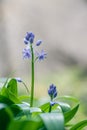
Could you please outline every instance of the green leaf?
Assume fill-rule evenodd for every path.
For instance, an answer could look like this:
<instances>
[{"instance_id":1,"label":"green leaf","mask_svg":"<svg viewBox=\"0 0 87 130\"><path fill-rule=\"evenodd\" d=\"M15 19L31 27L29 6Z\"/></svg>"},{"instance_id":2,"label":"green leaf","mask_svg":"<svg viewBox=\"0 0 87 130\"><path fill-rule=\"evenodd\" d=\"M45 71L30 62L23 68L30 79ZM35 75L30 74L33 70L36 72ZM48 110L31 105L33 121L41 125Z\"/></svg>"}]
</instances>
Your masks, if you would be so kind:
<instances>
[{"instance_id":1,"label":"green leaf","mask_svg":"<svg viewBox=\"0 0 87 130\"><path fill-rule=\"evenodd\" d=\"M22 102L18 99L19 98L15 96L14 93L12 93L9 89L5 88L3 88L3 90L1 94L2 95L7 98L11 100L12 102L16 103L20 103Z\"/></svg>"},{"instance_id":2,"label":"green leaf","mask_svg":"<svg viewBox=\"0 0 87 130\"><path fill-rule=\"evenodd\" d=\"M44 127L43 127L38 130L48 130Z\"/></svg>"},{"instance_id":3,"label":"green leaf","mask_svg":"<svg viewBox=\"0 0 87 130\"><path fill-rule=\"evenodd\" d=\"M41 113L42 112L40 108L34 107L30 107L30 104L29 104L25 102L21 103L23 104L19 104L13 105L17 107L17 105L20 109L20 112L18 113L17 118L23 118L25 115L27 119L30 119L31 117L35 117L39 114L37 113ZM15 112L15 109L14 110Z\"/></svg>"},{"instance_id":4,"label":"green leaf","mask_svg":"<svg viewBox=\"0 0 87 130\"><path fill-rule=\"evenodd\" d=\"M11 105L15 103L13 102L9 99L6 97L2 95L0 95L0 103L3 103L10 106Z\"/></svg>"},{"instance_id":5,"label":"green leaf","mask_svg":"<svg viewBox=\"0 0 87 130\"><path fill-rule=\"evenodd\" d=\"M39 129L42 125L42 123L41 122L31 121L14 121L16 122L12 122L7 130L15 130L13 129L18 130L39 130Z\"/></svg>"},{"instance_id":6,"label":"green leaf","mask_svg":"<svg viewBox=\"0 0 87 130\"><path fill-rule=\"evenodd\" d=\"M7 87L8 90L16 96L18 96L17 87L17 81L15 79L11 79L8 84Z\"/></svg>"},{"instance_id":7,"label":"green leaf","mask_svg":"<svg viewBox=\"0 0 87 130\"><path fill-rule=\"evenodd\" d=\"M30 98L30 96L26 95L22 95L18 97L20 101L21 100L22 101Z\"/></svg>"},{"instance_id":8,"label":"green leaf","mask_svg":"<svg viewBox=\"0 0 87 130\"><path fill-rule=\"evenodd\" d=\"M59 99L57 100L62 99L72 101L78 103L80 101L78 99L72 96L69 96L65 95L67 96L62 96L55 99Z\"/></svg>"},{"instance_id":9,"label":"green leaf","mask_svg":"<svg viewBox=\"0 0 87 130\"><path fill-rule=\"evenodd\" d=\"M11 79L7 84L7 87L6 85L2 87L4 88L1 89L1 95L5 96L6 97L15 103L20 103L22 102L18 99L17 94L17 83L15 79Z\"/></svg>"},{"instance_id":10,"label":"green leaf","mask_svg":"<svg viewBox=\"0 0 87 130\"><path fill-rule=\"evenodd\" d=\"M30 119L31 115L30 110L30 104L29 104L25 102L24 102L20 104L15 104L12 106L12 110L15 115L16 115L16 119ZM15 114L15 110L16 108L16 112Z\"/></svg>"},{"instance_id":11,"label":"green leaf","mask_svg":"<svg viewBox=\"0 0 87 130\"><path fill-rule=\"evenodd\" d=\"M44 104L39 107L42 111L43 112L49 112L49 108L50 104L49 102Z\"/></svg>"},{"instance_id":12,"label":"green leaf","mask_svg":"<svg viewBox=\"0 0 87 130\"><path fill-rule=\"evenodd\" d=\"M62 113L42 113L44 114L40 114L40 116L47 130L64 130L64 118Z\"/></svg>"},{"instance_id":13,"label":"green leaf","mask_svg":"<svg viewBox=\"0 0 87 130\"><path fill-rule=\"evenodd\" d=\"M62 102L57 102L61 108L63 112L64 113L70 111L71 109L70 105L66 103Z\"/></svg>"},{"instance_id":14,"label":"green leaf","mask_svg":"<svg viewBox=\"0 0 87 130\"><path fill-rule=\"evenodd\" d=\"M52 111L56 111L57 110L57 111L62 111L60 109L62 109L63 112L66 112L69 111L71 108L70 105L66 103L63 103L63 102L56 102L56 104L52 106ZM49 112L49 106L50 106L50 103L46 103L42 105L40 107L43 112ZM61 106L59 107L59 106ZM62 107L60 108L60 107Z\"/></svg>"},{"instance_id":15,"label":"green leaf","mask_svg":"<svg viewBox=\"0 0 87 130\"><path fill-rule=\"evenodd\" d=\"M71 105L72 103L74 105L79 104L79 100L76 98L72 96L60 96L62 97L55 98L55 101L68 103L69 104Z\"/></svg>"},{"instance_id":16,"label":"green leaf","mask_svg":"<svg viewBox=\"0 0 87 130\"><path fill-rule=\"evenodd\" d=\"M13 115L9 108L7 108L5 104L0 104L0 130L7 130L7 128L9 124L13 118Z\"/></svg>"},{"instance_id":17,"label":"green leaf","mask_svg":"<svg viewBox=\"0 0 87 130\"><path fill-rule=\"evenodd\" d=\"M15 95L13 94L15 93L13 93L7 89L8 97L8 98L14 102L15 103L21 103L21 102L17 96Z\"/></svg>"},{"instance_id":18,"label":"green leaf","mask_svg":"<svg viewBox=\"0 0 87 130\"><path fill-rule=\"evenodd\" d=\"M41 109L36 107L31 107L30 110L30 114L33 114L31 115L32 117L32 118L37 120L39 114L42 113Z\"/></svg>"},{"instance_id":19,"label":"green leaf","mask_svg":"<svg viewBox=\"0 0 87 130\"><path fill-rule=\"evenodd\" d=\"M39 112L41 112L41 109L36 107L30 107L30 113Z\"/></svg>"},{"instance_id":20,"label":"green leaf","mask_svg":"<svg viewBox=\"0 0 87 130\"><path fill-rule=\"evenodd\" d=\"M70 130L83 130L81 129L87 126L87 120L84 120L74 125Z\"/></svg>"},{"instance_id":21,"label":"green leaf","mask_svg":"<svg viewBox=\"0 0 87 130\"><path fill-rule=\"evenodd\" d=\"M72 119L75 115L78 110L79 106L79 104L77 104L74 108L69 111L65 113L64 112L65 123L66 123Z\"/></svg>"},{"instance_id":22,"label":"green leaf","mask_svg":"<svg viewBox=\"0 0 87 130\"><path fill-rule=\"evenodd\" d=\"M10 108L16 120L18 114L22 112L21 108L15 104L14 104L10 106Z\"/></svg>"},{"instance_id":23,"label":"green leaf","mask_svg":"<svg viewBox=\"0 0 87 130\"><path fill-rule=\"evenodd\" d=\"M29 104L25 102L24 102L20 104L15 104L20 107L22 111L30 111L30 104Z\"/></svg>"},{"instance_id":24,"label":"green leaf","mask_svg":"<svg viewBox=\"0 0 87 130\"><path fill-rule=\"evenodd\" d=\"M46 103L42 105L39 107L42 111L43 112L49 112L50 102ZM54 104L56 105L52 106L52 111L56 109L58 110L58 108L59 104Z\"/></svg>"}]
</instances>

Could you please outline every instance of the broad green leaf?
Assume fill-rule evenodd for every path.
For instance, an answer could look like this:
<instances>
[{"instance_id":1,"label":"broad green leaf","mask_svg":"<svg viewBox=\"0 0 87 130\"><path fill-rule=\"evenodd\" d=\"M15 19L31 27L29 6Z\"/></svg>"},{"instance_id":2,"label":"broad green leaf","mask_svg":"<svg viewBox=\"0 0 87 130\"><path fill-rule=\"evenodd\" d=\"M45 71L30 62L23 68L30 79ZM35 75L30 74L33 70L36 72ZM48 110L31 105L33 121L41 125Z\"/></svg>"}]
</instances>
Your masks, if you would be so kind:
<instances>
[{"instance_id":1,"label":"broad green leaf","mask_svg":"<svg viewBox=\"0 0 87 130\"><path fill-rule=\"evenodd\" d=\"M0 95L2 95L8 98L9 96L8 91L6 85L8 83L5 83L0 92ZM7 82L7 81L6 80L6 82Z\"/></svg>"},{"instance_id":2,"label":"broad green leaf","mask_svg":"<svg viewBox=\"0 0 87 130\"><path fill-rule=\"evenodd\" d=\"M39 107L42 111L43 112L49 112L50 105L49 101L48 103L46 103L42 105ZM58 109L58 104L54 104L56 105L52 106L52 111L56 109Z\"/></svg>"},{"instance_id":3,"label":"broad green leaf","mask_svg":"<svg viewBox=\"0 0 87 130\"><path fill-rule=\"evenodd\" d=\"M63 100L67 102L68 101L76 103L79 103L79 100L76 98L72 96L63 96L56 98L57 99L54 99L58 101Z\"/></svg>"},{"instance_id":4,"label":"broad green leaf","mask_svg":"<svg viewBox=\"0 0 87 130\"><path fill-rule=\"evenodd\" d=\"M26 119L30 119L31 114L30 111L30 105L28 103L24 102L20 104L15 104L12 109L13 109L13 110L15 114L15 109L16 109L20 112L16 113L17 114L16 117L18 119L23 119L21 118Z\"/></svg>"},{"instance_id":5,"label":"broad green leaf","mask_svg":"<svg viewBox=\"0 0 87 130\"><path fill-rule=\"evenodd\" d=\"M78 110L79 106L79 104L77 104L74 108L69 111L65 113L64 112L65 123L66 123L72 119L75 115Z\"/></svg>"},{"instance_id":6,"label":"broad green leaf","mask_svg":"<svg viewBox=\"0 0 87 130\"><path fill-rule=\"evenodd\" d=\"M21 103L21 102L17 96L15 95L13 94L15 93L13 93L8 89L7 88L8 98L14 102L15 103Z\"/></svg>"},{"instance_id":7,"label":"broad green leaf","mask_svg":"<svg viewBox=\"0 0 87 130\"><path fill-rule=\"evenodd\" d=\"M58 107L50 112L54 113L58 113L63 112L60 106L56 106Z\"/></svg>"},{"instance_id":8,"label":"broad green leaf","mask_svg":"<svg viewBox=\"0 0 87 130\"><path fill-rule=\"evenodd\" d=\"M41 112L42 112L40 108L35 107L31 107L30 110L31 115L32 113L32 118L36 119L37 121L38 119L37 120L38 116Z\"/></svg>"},{"instance_id":9,"label":"broad green leaf","mask_svg":"<svg viewBox=\"0 0 87 130\"><path fill-rule=\"evenodd\" d=\"M48 130L44 127L41 128L37 130Z\"/></svg>"},{"instance_id":10,"label":"broad green leaf","mask_svg":"<svg viewBox=\"0 0 87 130\"><path fill-rule=\"evenodd\" d=\"M31 121L14 121L16 122L12 122L9 126L7 130L39 130L39 129L42 125L42 123L41 122Z\"/></svg>"},{"instance_id":11,"label":"broad green leaf","mask_svg":"<svg viewBox=\"0 0 87 130\"><path fill-rule=\"evenodd\" d=\"M20 103L22 102L18 99L17 94L17 83L15 79L11 79L7 84L7 86L3 86L2 90L1 91L1 95L5 96L6 97L15 103Z\"/></svg>"},{"instance_id":12,"label":"broad green leaf","mask_svg":"<svg viewBox=\"0 0 87 130\"><path fill-rule=\"evenodd\" d=\"M10 106L10 108L15 118L16 118L18 114L22 112L21 108L15 104L14 104Z\"/></svg>"},{"instance_id":13,"label":"broad green leaf","mask_svg":"<svg viewBox=\"0 0 87 130\"><path fill-rule=\"evenodd\" d=\"M64 130L64 118L62 113L42 113L44 114L40 114L40 116L43 122L45 127L46 127L47 130Z\"/></svg>"},{"instance_id":14,"label":"broad green leaf","mask_svg":"<svg viewBox=\"0 0 87 130\"><path fill-rule=\"evenodd\" d=\"M11 100L12 102L17 103L21 103L21 102L18 98L18 97L13 94L15 93L12 93L9 89L5 88L3 88L3 90L1 94L2 95L7 98Z\"/></svg>"},{"instance_id":15,"label":"broad green leaf","mask_svg":"<svg viewBox=\"0 0 87 130\"><path fill-rule=\"evenodd\" d=\"M13 92L16 97L17 95L17 81L14 79L9 79L11 80L7 79L2 88L1 93L1 94L5 95L5 91L8 89L12 94ZM9 80L9 81L8 82L8 80ZM7 95L7 94L6 93L6 95Z\"/></svg>"},{"instance_id":16,"label":"broad green leaf","mask_svg":"<svg viewBox=\"0 0 87 130\"><path fill-rule=\"evenodd\" d=\"M87 126L87 120L84 120L74 125L70 130L81 130L85 127Z\"/></svg>"},{"instance_id":17,"label":"broad green leaf","mask_svg":"<svg viewBox=\"0 0 87 130\"><path fill-rule=\"evenodd\" d=\"M10 93L12 93L16 96L18 96L17 87L17 81L15 79L11 79L8 84L7 87L8 90L12 92Z\"/></svg>"},{"instance_id":18,"label":"broad green leaf","mask_svg":"<svg viewBox=\"0 0 87 130\"><path fill-rule=\"evenodd\" d=\"M42 112L40 108L34 107L30 107L30 113L41 112Z\"/></svg>"},{"instance_id":19,"label":"broad green leaf","mask_svg":"<svg viewBox=\"0 0 87 130\"><path fill-rule=\"evenodd\" d=\"M17 107L17 105L20 109L20 111L17 116L19 118L23 118L25 115L27 119L30 119L31 117L35 117L39 114L37 113L41 113L41 109L36 107L30 107L30 104L29 104L25 102L21 103L23 104L17 104L13 106ZM14 110L15 110L15 109L14 108Z\"/></svg>"},{"instance_id":20,"label":"broad green leaf","mask_svg":"<svg viewBox=\"0 0 87 130\"><path fill-rule=\"evenodd\" d=\"M7 106L3 104L0 105L1 106L0 109L0 130L7 130L7 128L9 124L13 118L13 115L9 108L5 107Z\"/></svg>"},{"instance_id":21,"label":"broad green leaf","mask_svg":"<svg viewBox=\"0 0 87 130\"><path fill-rule=\"evenodd\" d=\"M49 112L49 108L50 104L49 102L44 104L39 107L42 111L43 112Z\"/></svg>"},{"instance_id":22,"label":"broad green leaf","mask_svg":"<svg viewBox=\"0 0 87 130\"><path fill-rule=\"evenodd\" d=\"M57 102L61 108L63 112L64 113L70 111L71 109L70 105L66 103L62 102Z\"/></svg>"},{"instance_id":23,"label":"broad green leaf","mask_svg":"<svg viewBox=\"0 0 87 130\"><path fill-rule=\"evenodd\" d=\"M23 95L18 97L20 101L21 100L22 101L30 98L31 97L27 95Z\"/></svg>"},{"instance_id":24,"label":"broad green leaf","mask_svg":"<svg viewBox=\"0 0 87 130\"><path fill-rule=\"evenodd\" d=\"M15 103L13 102L9 99L6 97L2 95L0 95L0 103L3 103L10 106L11 105Z\"/></svg>"},{"instance_id":25,"label":"broad green leaf","mask_svg":"<svg viewBox=\"0 0 87 130\"><path fill-rule=\"evenodd\" d=\"M27 103L23 103L19 104L15 104L21 108L21 110L26 111L30 111L30 105Z\"/></svg>"}]
</instances>

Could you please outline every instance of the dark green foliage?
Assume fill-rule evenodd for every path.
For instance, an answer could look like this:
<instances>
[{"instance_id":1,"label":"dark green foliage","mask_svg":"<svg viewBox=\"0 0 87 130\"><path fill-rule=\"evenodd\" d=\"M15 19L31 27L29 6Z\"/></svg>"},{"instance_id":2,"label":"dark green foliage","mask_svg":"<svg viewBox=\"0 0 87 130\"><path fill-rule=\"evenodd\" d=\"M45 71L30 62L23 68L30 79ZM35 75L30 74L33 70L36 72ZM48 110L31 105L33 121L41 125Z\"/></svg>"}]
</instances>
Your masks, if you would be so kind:
<instances>
[{"instance_id":1,"label":"dark green foliage","mask_svg":"<svg viewBox=\"0 0 87 130\"><path fill-rule=\"evenodd\" d=\"M17 121L11 122L11 123L8 129L6 130L15 130L13 129L18 130L39 130L39 129L41 126L40 122L29 120L31 121Z\"/></svg>"},{"instance_id":2,"label":"dark green foliage","mask_svg":"<svg viewBox=\"0 0 87 130\"><path fill-rule=\"evenodd\" d=\"M82 121L78 123L70 125L71 123L70 124L71 119L73 119L78 110L79 106L79 101L73 97L67 96L59 97L54 100L55 104L52 107L51 112L49 112L50 104L50 102L48 102L38 107L30 107L30 104L26 102L22 102L23 99L29 98L29 96L23 96L19 97L18 94L17 89L17 83L15 79L11 79L8 81L6 81L2 88L0 92L0 130L64 130L68 128L68 125L70 130L80 130L87 126L87 120Z\"/></svg>"},{"instance_id":3,"label":"dark green foliage","mask_svg":"<svg viewBox=\"0 0 87 130\"><path fill-rule=\"evenodd\" d=\"M87 120L83 120L85 121L82 121L74 125L70 130L82 130L86 125L87 127Z\"/></svg>"},{"instance_id":4,"label":"dark green foliage","mask_svg":"<svg viewBox=\"0 0 87 130\"><path fill-rule=\"evenodd\" d=\"M13 119L13 115L9 108L4 104L0 103L0 130L7 130L8 126Z\"/></svg>"},{"instance_id":5,"label":"dark green foliage","mask_svg":"<svg viewBox=\"0 0 87 130\"><path fill-rule=\"evenodd\" d=\"M76 105L78 106L76 106L71 110L65 113L64 112L65 123L69 122L75 115L78 110L79 104Z\"/></svg>"},{"instance_id":6,"label":"dark green foliage","mask_svg":"<svg viewBox=\"0 0 87 130\"><path fill-rule=\"evenodd\" d=\"M2 95L0 95L0 103L3 103L7 105L11 105L15 103L8 98Z\"/></svg>"}]
</instances>

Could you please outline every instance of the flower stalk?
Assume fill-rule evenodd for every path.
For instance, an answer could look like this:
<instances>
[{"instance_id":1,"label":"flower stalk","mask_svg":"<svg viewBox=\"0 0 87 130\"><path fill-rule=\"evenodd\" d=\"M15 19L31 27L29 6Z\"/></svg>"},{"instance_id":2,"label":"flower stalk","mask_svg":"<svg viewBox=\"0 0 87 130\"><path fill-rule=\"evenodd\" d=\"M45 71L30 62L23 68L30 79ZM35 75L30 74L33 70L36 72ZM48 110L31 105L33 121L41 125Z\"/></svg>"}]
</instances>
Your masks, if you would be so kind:
<instances>
[{"instance_id":1,"label":"flower stalk","mask_svg":"<svg viewBox=\"0 0 87 130\"><path fill-rule=\"evenodd\" d=\"M33 107L34 94L34 54L32 44L31 45L31 93L30 106Z\"/></svg>"},{"instance_id":2,"label":"flower stalk","mask_svg":"<svg viewBox=\"0 0 87 130\"><path fill-rule=\"evenodd\" d=\"M35 35L31 32L27 32L24 38L24 43L26 44L26 48L24 48L22 54L23 52L23 59L30 59L31 61L31 92L30 103L30 107L33 107L34 95L34 65L36 60L37 60L41 61L45 59L47 54L43 51L45 50L43 50L39 53L40 52L35 53L34 46L33 47ZM36 43L36 46L40 46L42 42L42 40L38 40Z\"/></svg>"},{"instance_id":3,"label":"flower stalk","mask_svg":"<svg viewBox=\"0 0 87 130\"><path fill-rule=\"evenodd\" d=\"M52 103L52 97L51 100L49 108L49 114L51 112L52 108L51 101Z\"/></svg>"}]
</instances>

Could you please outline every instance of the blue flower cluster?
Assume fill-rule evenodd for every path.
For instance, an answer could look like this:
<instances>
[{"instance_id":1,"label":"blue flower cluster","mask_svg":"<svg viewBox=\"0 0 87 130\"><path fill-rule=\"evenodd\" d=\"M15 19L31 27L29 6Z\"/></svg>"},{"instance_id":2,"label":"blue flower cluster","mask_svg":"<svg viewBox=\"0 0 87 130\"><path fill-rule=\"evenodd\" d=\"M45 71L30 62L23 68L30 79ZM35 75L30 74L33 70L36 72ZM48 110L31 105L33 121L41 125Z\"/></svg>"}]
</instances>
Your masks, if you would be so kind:
<instances>
[{"instance_id":1,"label":"blue flower cluster","mask_svg":"<svg viewBox=\"0 0 87 130\"><path fill-rule=\"evenodd\" d=\"M27 32L25 38L24 39L24 43L27 44L30 42L32 44L34 41L35 35L31 32Z\"/></svg>"},{"instance_id":2,"label":"blue flower cluster","mask_svg":"<svg viewBox=\"0 0 87 130\"><path fill-rule=\"evenodd\" d=\"M54 97L55 98L57 95L57 93L56 86L53 84L52 84L49 86L48 93L51 98L52 101Z\"/></svg>"},{"instance_id":3,"label":"blue flower cluster","mask_svg":"<svg viewBox=\"0 0 87 130\"><path fill-rule=\"evenodd\" d=\"M24 49L23 50L22 54L23 52L23 58L27 59L31 58L31 52L32 54L30 46L31 46L31 44L34 49L33 45L35 36L32 32L27 32L24 38L24 43L28 46ZM40 61L45 59L47 54L46 54L44 50L41 50L41 52L40 52L35 53L34 51L34 53L36 57L36 59L38 59ZM42 40L37 40L36 42L36 46L40 46L42 44Z\"/></svg>"}]
</instances>

